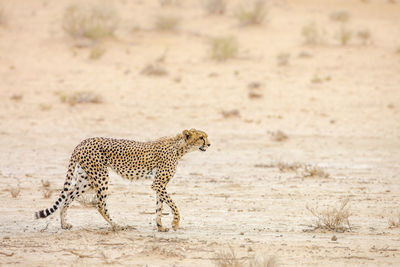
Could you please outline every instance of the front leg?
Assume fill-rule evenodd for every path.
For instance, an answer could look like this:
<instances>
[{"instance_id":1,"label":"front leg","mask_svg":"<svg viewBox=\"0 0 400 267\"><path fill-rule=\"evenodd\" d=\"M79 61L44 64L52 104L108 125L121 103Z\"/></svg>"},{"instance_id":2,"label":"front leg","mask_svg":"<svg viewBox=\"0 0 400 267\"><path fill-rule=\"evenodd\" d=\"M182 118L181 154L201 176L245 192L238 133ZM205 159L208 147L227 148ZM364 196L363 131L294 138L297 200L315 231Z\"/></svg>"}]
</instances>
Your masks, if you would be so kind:
<instances>
[{"instance_id":1,"label":"front leg","mask_svg":"<svg viewBox=\"0 0 400 267\"><path fill-rule=\"evenodd\" d=\"M168 168L160 168L157 172L155 179L152 185L152 189L156 192L157 201L156 216L156 222L158 231L168 231L168 228L163 228L161 221L163 204L164 202L172 209L173 215L172 228L176 231L179 226L180 217L178 209L175 204L170 197L166 190L166 186L170 179L174 175L175 171L175 166Z\"/></svg>"}]
</instances>

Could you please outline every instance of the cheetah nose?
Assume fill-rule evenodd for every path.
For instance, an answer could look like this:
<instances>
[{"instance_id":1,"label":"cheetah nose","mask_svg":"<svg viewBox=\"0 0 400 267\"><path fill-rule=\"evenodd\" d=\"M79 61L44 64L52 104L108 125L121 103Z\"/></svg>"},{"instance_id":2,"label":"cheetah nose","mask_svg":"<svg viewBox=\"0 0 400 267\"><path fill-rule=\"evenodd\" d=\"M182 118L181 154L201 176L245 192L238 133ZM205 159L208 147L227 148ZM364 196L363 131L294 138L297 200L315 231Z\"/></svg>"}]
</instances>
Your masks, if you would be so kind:
<instances>
[{"instance_id":1,"label":"cheetah nose","mask_svg":"<svg viewBox=\"0 0 400 267\"><path fill-rule=\"evenodd\" d=\"M208 148L211 144L207 144Z\"/></svg>"}]
</instances>

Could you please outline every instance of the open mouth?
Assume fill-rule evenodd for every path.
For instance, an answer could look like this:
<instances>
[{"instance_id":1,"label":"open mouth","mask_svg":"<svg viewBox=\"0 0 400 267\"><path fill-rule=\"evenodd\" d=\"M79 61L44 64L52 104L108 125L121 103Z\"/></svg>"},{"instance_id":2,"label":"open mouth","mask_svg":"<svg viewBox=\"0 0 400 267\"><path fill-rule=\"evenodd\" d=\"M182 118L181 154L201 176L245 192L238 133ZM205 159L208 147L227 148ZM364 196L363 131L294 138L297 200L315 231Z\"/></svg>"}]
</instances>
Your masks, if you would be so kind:
<instances>
[{"instance_id":1,"label":"open mouth","mask_svg":"<svg viewBox=\"0 0 400 267\"><path fill-rule=\"evenodd\" d=\"M198 149L204 152L206 151L206 149L202 147L201 147Z\"/></svg>"}]
</instances>

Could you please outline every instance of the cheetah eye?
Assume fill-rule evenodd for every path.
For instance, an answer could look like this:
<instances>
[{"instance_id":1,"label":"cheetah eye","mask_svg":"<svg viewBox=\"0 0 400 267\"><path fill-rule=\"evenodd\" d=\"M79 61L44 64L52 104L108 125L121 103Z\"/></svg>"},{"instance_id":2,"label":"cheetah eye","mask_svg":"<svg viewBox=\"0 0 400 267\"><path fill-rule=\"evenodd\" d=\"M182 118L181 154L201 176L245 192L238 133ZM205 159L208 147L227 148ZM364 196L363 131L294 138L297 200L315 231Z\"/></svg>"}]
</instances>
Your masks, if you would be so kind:
<instances>
[{"instance_id":1,"label":"cheetah eye","mask_svg":"<svg viewBox=\"0 0 400 267\"><path fill-rule=\"evenodd\" d=\"M203 140L204 138L205 137L201 136L200 139Z\"/></svg>"}]
</instances>

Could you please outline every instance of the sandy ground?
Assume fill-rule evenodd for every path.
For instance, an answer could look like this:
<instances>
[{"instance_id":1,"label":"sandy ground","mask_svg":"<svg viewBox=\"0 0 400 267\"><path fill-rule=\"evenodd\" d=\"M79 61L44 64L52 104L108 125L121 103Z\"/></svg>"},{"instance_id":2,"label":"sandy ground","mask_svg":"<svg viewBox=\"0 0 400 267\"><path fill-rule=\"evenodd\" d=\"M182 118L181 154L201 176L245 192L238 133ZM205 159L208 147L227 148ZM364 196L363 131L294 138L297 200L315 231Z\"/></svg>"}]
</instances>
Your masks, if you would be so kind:
<instances>
[{"instance_id":1,"label":"sandy ground","mask_svg":"<svg viewBox=\"0 0 400 267\"><path fill-rule=\"evenodd\" d=\"M400 213L400 27L400 3L385 1L331 0L269 1L267 20L262 25L240 27L234 14L239 2L229 2L225 16L206 15L199 1L184 1L161 8L159 1L110 1L121 19L114 37L100 42L106 53L97 60L88 59L92 46L85 40L75 40L61 29L62 20L69 1L21 0L0 2L5 19L0 28L0 213L0 265L91 265L206 266L213 265L220 252L232 248L238 258L244 260L254 257L274 257L277 266L338 266L343 265L398 266L400 262L400 228L389 228L388 222ZM206 130L213 146L205 153L192 153L185 156L168 188L182 215L181 227L177 232L157 233L154 221L155 197L148 180L129 183L112 173L110 205L111 216L119 223L137 228L113 233L95 209L77 203L69 210L68 219L75 227L71 230L61 230L58 214L43 220L34 220L34 212L50 206L62 186L69 157L75 145L86 137L99 136L145 140L171 135L191 127ZM351 230L343 233L313 228L316 219L305 207L337 207L345 198L349 198ZM235 35L239 45L238 58L223 62L215 62L209 58L209 37ZM344 27L355 32L368 28L372 37L365 46L355 35L345 47L335 37L342 24L329 18L332 12L346 10L350 16ZM328 178L306 177L300 172L281 172L275 165L280 162L299 162L319 167L329 174ZM102 97L102 103L70 105L61 101L60 96L80 91L94 92ZM179 16L181 22L178 30L173 33L154 31L154 19L159 14ZM313 20L321 32L322 43L313 46L303 45L302 28ZM141 75L141 70L165 53L163 66L169 73L163 76ZM289 138L281 143L271 139L271 132L283 131ZM282 53L290 53L289 64L277 66L277 56ZM41 180L50 182L51 198L45 198ZM170 210L165 208L164 225L170 225ZM238 116L226 117L222 113L237 110ZM10 191L19 189L19 195L13 199ZM255 92L260 98L248 97Z\"/></svg>"}]
</instances>

